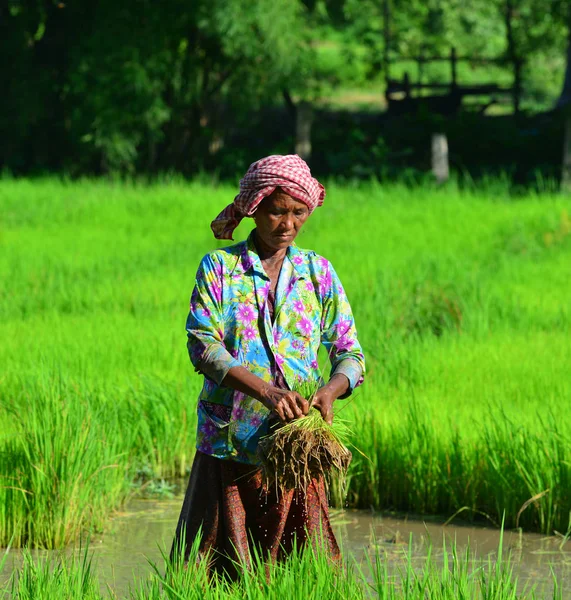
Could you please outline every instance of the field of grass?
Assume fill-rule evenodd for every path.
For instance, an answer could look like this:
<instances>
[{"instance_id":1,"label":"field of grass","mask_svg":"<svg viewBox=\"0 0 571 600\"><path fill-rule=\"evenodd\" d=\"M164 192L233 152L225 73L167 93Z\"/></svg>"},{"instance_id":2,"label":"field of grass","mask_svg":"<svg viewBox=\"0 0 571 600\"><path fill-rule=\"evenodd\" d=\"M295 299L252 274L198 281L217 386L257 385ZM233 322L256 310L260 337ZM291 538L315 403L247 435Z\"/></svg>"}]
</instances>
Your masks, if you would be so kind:
<instances>
[{"instance_id":1,"label":"field of grass","mask_svg":"<svg viewBox=\"0 0 571 600\"><path fill-rule=\"evenodd\" d=\"M338 405L353 426L355 450L347 501L353 506L479 518L511 527L566 534L571 524L571 222L568 199L548 194L513 198L499 185L482 191L372 184L329 186L325 205L312 216L297 242L331 259L348 292L368 361L367 380L350 401ZM213 239L208 223L235 194L233 187L175 180L149 185L103 181L3 180L0 188L0 545L61 547L78 537L82 530L103 530L108 514L131 493L135 479L185 475L193 455L196 398L201 382L188 362L184 325L196 269L201 256L221 243ZM244 220L236 239L246 236L253 222Z\"/></svg>"},{"instance_id":2,"label":"field of grass","mask_svg":"<svg viewBox=\"0 0 571 600\"><path fill-rule=\"evenodd\" d=\"M497 561L475 559L468 550L459 553L455 547L445 549L442 560L436 560L430 547L422 565L414 565L410 554L403 553L398 565L389 571L386 559L380 550L373 551L367 560L360 564L348 562L344 565L334 565L320 549L310 548L303 552L295 551L281 564L266 564L259 555L254 555L251 569L238 569L238 577L234 582L222 577L209 577L206 561L198 559L198 546L195 542L189 557L190 568L184 568L182 562L152 564L152 573L148 578L133 581L127 594L119 596L112 588L103 592L88 550L84 549L72 556L35 557L26 551L23 563L0 592L0 600L11 598L53 600L97 600L125 598L131 600L278 600L285 598L308 600L330 598L334 600L491 600L563 600L566 591L555 573L551 581L541 584L519 581L510 556L504 554L501 541Z\"/></svg>"}]
</instances>

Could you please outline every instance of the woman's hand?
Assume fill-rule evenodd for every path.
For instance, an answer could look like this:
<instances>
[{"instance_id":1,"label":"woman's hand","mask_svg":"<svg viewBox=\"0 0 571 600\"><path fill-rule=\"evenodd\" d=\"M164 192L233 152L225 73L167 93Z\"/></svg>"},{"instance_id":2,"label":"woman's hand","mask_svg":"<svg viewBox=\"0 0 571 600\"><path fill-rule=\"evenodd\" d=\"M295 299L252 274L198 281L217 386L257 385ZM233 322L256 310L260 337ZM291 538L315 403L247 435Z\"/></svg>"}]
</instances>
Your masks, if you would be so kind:
<instances>
[{"instance_id":1,"label":"woman's hand","mask_svg":"<svg viewBox=\"0 0 571 600\"><path fill-rule=\"evenodd\" d=\"M307 414L309 409L309 403L298 393L293 391L281 389L273 386L267 386L260 395L260 401L268 408L275 411L282 422L287 422L301 417Z\"/></svg>"},{"instance_id":2,"label":"woman's hand","mask_svg":"<svg viewBox=\"0 0 571 600\"><path fill-rule=\"evenodd\" d=\"M241 366L237 366L230 369L222 382L223 385L239 391L258 400L268 408L275 411L279 418L284 422L290 421L300 417L306 415L309 409L309 403L299 394L295 392L278 388L271 385Z\"/></svg>"},{"instance_id":3,"label":"woman's hand","mask_svg":"<svg viewBox=\"0 0 571 600\"><path fill-rule=\"evenodd\" d=\"M336 399L344 395L349 389L350 384L348 379L345 375L339 374L334 374L328 383L317 391L313 398L312 405L320 411L323 418L328 424L332 424L333 418L333 404Z\"/></svg>"},{"instance_id":4,"label":"woman's hand","mask_svg":"<svg viewBox=\"0 0 571 600\"><path fill-rule=\"evenodd\" d=\"M324 386L317 391L313 397L312 406L316 408L320 411L323 418L328 424L331 424L333 420L333 404L337 397L331 389L326 386Z\"/></svg>"}]
</instances>

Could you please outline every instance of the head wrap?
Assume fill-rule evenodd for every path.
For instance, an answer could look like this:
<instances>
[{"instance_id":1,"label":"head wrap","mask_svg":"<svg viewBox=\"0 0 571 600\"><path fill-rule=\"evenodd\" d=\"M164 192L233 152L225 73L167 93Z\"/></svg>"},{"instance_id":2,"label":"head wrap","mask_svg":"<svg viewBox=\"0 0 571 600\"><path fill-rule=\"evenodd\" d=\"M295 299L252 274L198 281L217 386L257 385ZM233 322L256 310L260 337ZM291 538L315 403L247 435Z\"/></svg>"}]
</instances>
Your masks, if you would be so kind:
<instances>
[{"instance_id":1,"label":"head wrap","mask_svg":"<svg viewBox=\"0 0 571 600\"><path fill-rule=\"evenodd\" d=\"M225 208L211 223L211 229L217 239L233 239L232 234L244 216L252 216L263 199L270 195L278 187L294 198L304 203L308 206L310 213L317 207L322 205L325 194L325 189L311 174L309 167L304 160L297 155L273 155L261 159L251 164L246 174L240 182L240 191L232 203Z\"/></svg>"}]
</instances>

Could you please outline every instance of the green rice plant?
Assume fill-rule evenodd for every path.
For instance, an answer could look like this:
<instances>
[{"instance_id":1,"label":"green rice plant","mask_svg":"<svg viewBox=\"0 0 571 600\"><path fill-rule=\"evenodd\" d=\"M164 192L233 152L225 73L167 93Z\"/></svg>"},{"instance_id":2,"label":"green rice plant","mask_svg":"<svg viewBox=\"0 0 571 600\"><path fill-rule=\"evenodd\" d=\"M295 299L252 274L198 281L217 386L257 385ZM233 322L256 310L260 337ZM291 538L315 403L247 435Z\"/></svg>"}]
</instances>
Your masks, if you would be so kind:
<instances>
[{"instance_id":1,"label":"green rice plant","mask_svg":"<svg viewBox=\"0 0 571 600\"><path fill-rule=\"evenodd\" d=\"M62 554L50 556L35 556L26 549L23 554L23 563L16 573L12 574L11 580L0 594L4 597L17 598L21 600L76 600L102 600L99 586L87 548L69 556Z\"/></svg>"},{"instance_id":2,"label":"green rice plant","mask_svg":"<svg viewBox=\"0 0 571 600\"><path fill-rule=\"evenodd\" d=\"M505 512L507 526L548 532L567 531L569 524L569 478L571 474L569 455L571 444L554 417L543 419L537 414L536 421L544 426L543 431L531 431L522 425L518 427L500 410L494 411L486 425L477 428L478 436L470 438L453 430L447 437L429 427L430 420L423 416L421 407L414 406L397 423L387 427L373 414L359 414L353 427L361 433L360 440L365 456L356 455L349 471L349 501L351 505L378 506L424 514L462 515L483 519L497 526Z\"/></svg>"},{"instance_id":3,"label":"green rice plant","mask_svg":"<svg viewBox=\"0 0 571 600\"><path fill-rule=\"evenodd\" d=\"M113 405L98 398L89 397L88 391L79 392L52 381L44 386L19 385L20 391L8 396L0 395L0 406L11 418L14 425L13 435L2 447L2 471L0 475L0 544L11 542L16 546L39 546L47 548L59 548L77 538L83 529L101 529L111 508L119 503L127 488L125 456L121 456L121 446L116 434L118 430L117 413Z\"/></svg>"},{"instance_id":4,"label":"green rice plant","mask_svg":"<svg viewBox=\"0 0 571 600\"><path fill-rule=\"evenodd\" d=\"M405 333L420 335L430 334L438 337L448 330L457 331L461 330L463 314L460 300L454 292L441 285L436 285L429 281L424 280L414 284L412 290L408 290L403 301L403 307L402 311L393 324L394 329L401 329Z\"/></svg>"},{"instance_id":5,"label":"green rice plant","mask_svg":"<svg viewBox=\"0 0 571 600\"><path fill-rule=\"evenodd\" d=\"M543 531L566 530L571 526L569 511L571 504L570 484L571 480L571 438L562 428L558 418L552 412L544 415L537 415L538 428L531 432L503 414L501 418L488 423L483 432L486 458L484 477L488 487L487 510L496 514L504 510L510 515L510 525Z\"/></svg>"},{"instance_id":6,"label":"green rice plant","mask_svg":"<svg viewBox=\"0 0 571 600\"><path fill-rule=\"evenodd\" d=\"M121 404L122 422L130 427L133 433L134 442L129 449L134 465L134 469L139 473L144 473L146 477L158 478L181 477L186 475L194 453L194 443L196 428L196 400L183 386L147 377L124 394Z\"/></svg>"},{"instance_id":7,"label":"green rice plant","mask_svg":"<svg viewBox=\"0 0 571 600\"><path fill-rule=\"evenodd\" d=\"M280 424L268 435L261 439L259 446L259 456L261 463L262 475L268 488L275 487L278 492L282 493L287 490L306 490L313 479L336 477L338 483L343 480L349 466L352 456L346 445L350 436L350 431L344 420L336 419L330 424L325 422L319 410L312 406L313 400L320 386L318 381L303 381L294 390L307 400L310 406L308 414L285 424Z\"/></svg>"},{"instance_id":8,"label":"green rice plant","mask_svg":"<svg viewBox=\"0 0 571 600\"><path fill-rule=\"evenodd\" d=\"M294 544L293 550L284 561L276 563L266 563L262 552L252 549L251 566L236 564L236 576L231 578L209 574L206 560L198 554L198 545L195 541L190 552L187 565L178 560L173 563L166 560L163 570L154 565L154 574L149 581L140 583L131 596L131 600L158 600L175 598L185 600L202 598L215 600L220 599L278 599L286 597L291 599L324 598L360 600L366 597L362 583L353 566L333 563L327 553L319 544L315 547L309 545L301 549Z\"/></svg>"},{"instance_id":9,"label":"green rice plant","mask_svg":"<svg viewBox=\"0 0 571 600\"><path fill-rule=\"evenodd\" d=\"M130 596L131 600L177 599L196 598L202 598L206 600L233 597L230 581L210 572L208 557L200 552L201 535L197 535L188 550L188 555L185 561L185 540L184 532L179 541L181 546L170 557L162 551L163 564L161 568L156 563L151 563L152 573L146 580L133 582Z\"/></svg>"},{"instance_id":10,"label":"green rice plant","mask_svg":"<svg viewBox=\"0 0 571 600\"><path fill-rule=\"evenodd\" d=\"M512 600L541 598L532 586L520 586L509 557L503 557L501 546L498 551L497 560L478 561L470 553L469 547L461 554L454 545L450 550L444 546L441 567L437 566L433 557L433 549L429 547L423 564L419 567L414 565L410 552L405 556L404 566L396 568L397 574L389 572L386 562L379 553L369 560L369 568L373 576L373 588L378 600L395 600L399 599L414 600L456 600L460 598L468 600Z\"/></svg>"},{"instance_id":11,"label":"green rice plant","mask_svg":"<svg viewBox=\"0 0 571 600\"><path fill-rule=\"evenodd\" d=\"M186 562L176 555L171 559L163 553L163 565L151 563L152 571L147 577L132 581L129 591L120 597L110 589L108 594L103 594L87 548L67 555L58 553L50 557L33 555L26 550L23 562L0 593L0 597L55 600L102 600L106 597L129 600L259 600L288 598L308 600L325 598L359 600L543 600L548 597L554 600L564 600L565 582L554 575L549 591L537 584L520 584L512 557L504 550L501 540L497 551L482 560L475 558L468 547L461 553L453 543L451 547L445 545L438 555L430 544L426 550L426 556L420 564L413 559L410 544L399 560L388 560L384 551L375 545L360 565L350 560L343 564L333 562L321 545L298 547L282 562L268 564L261 553L253 550L250 566L236 564L236 574L231 577L210 573L207 558L199 552L200 541L198 537L193 544Z\"/></svg>"},{"instance_id":12,"label":"green rice plant","mask_svg":"<svg viewBox=\"0 0 571 600\"><path fill-rule=\"evenodd\" d=\"M330 259L343 282L354 312L367 361L365 384L339 416L348 422L355 451L348 473L348 503L352 506L479 519L498 524L505 509L507 525L548 533L568 531L571 488L571 374L571 318L569 266L571 257L567 199L548 193L511 197L507 186L491 181L486 189L369 183L329 185L326 204L307 221L297 243ZM227 243L213 241L208 222L235 195L235 188L171 178L154 184L97 180L66 181L48 178L0 180L0 365L0 544L33 545L63 545L86 528L103 529L107 515L129 495L133 478L183 475L194 453L195 404L202 380L189 368L184 323L198 261L209 250ZM244 239L253 224L245 218L235 236Z\"/></svg>"}]
</instances>

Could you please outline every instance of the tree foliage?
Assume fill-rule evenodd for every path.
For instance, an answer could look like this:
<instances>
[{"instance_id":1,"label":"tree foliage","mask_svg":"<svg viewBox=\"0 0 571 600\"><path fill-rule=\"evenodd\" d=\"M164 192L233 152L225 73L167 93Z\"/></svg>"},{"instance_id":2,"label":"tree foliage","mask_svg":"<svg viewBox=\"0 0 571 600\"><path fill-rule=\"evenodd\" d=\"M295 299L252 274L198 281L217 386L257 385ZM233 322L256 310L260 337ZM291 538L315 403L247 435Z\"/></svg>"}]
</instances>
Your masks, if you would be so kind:
<instances>
[{"instance_id":1,"label":"tree foliage","mask_svg":"<svg viewBox=\"0 0 571 600\"><path fill-rule=\"evenodd\" d=\"M365 48L368 76L378 76L384 54L385 12L390 12L390 48L395 54L444 53L453 45L466 55L516 55L524 60L537 53L565 56L569 22L568 0L392 0L135 0L84 2L77 0L0 0L0 46L4 59L0 74L4 110L0 112L0 164L21 172L41 169L86 172L175 169L185 172L211 166L232 118L262 106L281 103L284 89L301 98L320 95L320 81L330 76L316 64L313 45L320 31L337 31L343 41L346 61L350 65L356 48Z\"/></svg>"},{"instance_id":2,"label":"tree foliage","mask_svg":"<svg viewBox=\"0 0 571 600\"><path fill-rule=\"evenodd\" d=\"M11 0L1 14L0 38L11 59L1 75L4 89L10 90L1 126L11 134L0 148L2 159L15 168L41 165L48 168L69 167L68 158L75 167L125 170L168 165L184 170L187 166L200 167L200 156L208 156L208 144L216 133L220 112L258 103L281 94L282 86L295 84L301 75L300 64L307 64L303 5L291 0L164 0L155 3L149 0L102 0L92 3L39 0L28 3Z\"/></svg>"}]
</instances>

